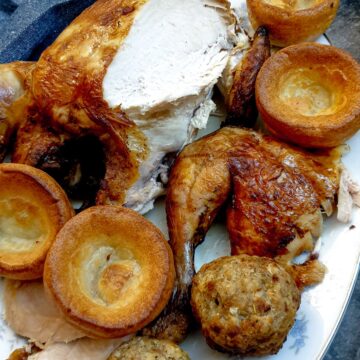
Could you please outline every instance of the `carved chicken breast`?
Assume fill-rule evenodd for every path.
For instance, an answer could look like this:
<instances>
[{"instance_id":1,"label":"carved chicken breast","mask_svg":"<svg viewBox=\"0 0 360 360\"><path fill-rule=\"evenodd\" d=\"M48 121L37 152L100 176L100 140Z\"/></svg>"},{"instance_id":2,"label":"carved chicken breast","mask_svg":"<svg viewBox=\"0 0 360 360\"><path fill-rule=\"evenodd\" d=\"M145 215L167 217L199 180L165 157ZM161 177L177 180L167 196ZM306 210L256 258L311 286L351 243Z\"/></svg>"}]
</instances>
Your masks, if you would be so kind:
<instances>
[{"instance_id":1,"label":"carved chicken breast","mask_svg":"<svg viewBox=\"0 0 360 360\"><path fill-rule=\"evenodd\" d=\"M194 136L196 129L205 127L214 105L210 99L212 89L225 68L229 53L233 46L235 21L228 2L224 0L98 0L95 4L80 15L43 54L32 72L32 93L35 101L27 108L26 120L18 134L13 160L44 168L63 166L55 163L61 149L74 138L93 136L100 140L104 149L105 163L104 175L96 199L97 204L124 204L140 212L145 212L151 208L154 198L163 192L169 166L169 154L177 153ZM39 135L34 137L48 140L39 142L29 138L29 131Z\"/></svg>"},{"instance_id":2,"label":"carved chicken breast","mask_svg":"<svg viewBox=\"0 0 360 360\"><path fill-rule=\"evenodd\" d=\"M205 127L210 113L215 107L208 98L227 61L228 52L232 46L229 42L229 34L231 18L225 1L188 1L169 0L165 1L148 1L136 18L128 36L109 67L103 82L104 98L112 108L120 106L127 115L143 132L147 139L148 155L140 165L139 171L140 177L127 193L125 201L127 205L140 211L146 209L149 201L164 190L161 179L166 181L168 166L162 162L166 154L176 152L193 137L193 129ZM128 69L125 73L122 69Z\"/></svg>"}]
</instances>

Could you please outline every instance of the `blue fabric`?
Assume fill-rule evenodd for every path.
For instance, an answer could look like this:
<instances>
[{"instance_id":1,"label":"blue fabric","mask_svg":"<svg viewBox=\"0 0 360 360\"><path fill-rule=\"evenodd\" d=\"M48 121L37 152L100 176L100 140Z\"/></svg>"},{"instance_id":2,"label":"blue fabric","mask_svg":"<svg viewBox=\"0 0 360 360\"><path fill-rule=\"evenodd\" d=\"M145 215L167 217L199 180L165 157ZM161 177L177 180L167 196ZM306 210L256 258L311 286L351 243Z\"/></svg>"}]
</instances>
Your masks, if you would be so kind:
<instances>
[{"instance_id":1,"label":"blue fabric","mask_svg":"<svg viewBox=\"0 0 360 360\"><path fill-rule=\"evenodd\" d=\"M95 1L93 0L0 0L0 63L5 63L17 60L36 60L47 46L52 43L63 29L82 11Z\"/></svg>"}]
</instances>

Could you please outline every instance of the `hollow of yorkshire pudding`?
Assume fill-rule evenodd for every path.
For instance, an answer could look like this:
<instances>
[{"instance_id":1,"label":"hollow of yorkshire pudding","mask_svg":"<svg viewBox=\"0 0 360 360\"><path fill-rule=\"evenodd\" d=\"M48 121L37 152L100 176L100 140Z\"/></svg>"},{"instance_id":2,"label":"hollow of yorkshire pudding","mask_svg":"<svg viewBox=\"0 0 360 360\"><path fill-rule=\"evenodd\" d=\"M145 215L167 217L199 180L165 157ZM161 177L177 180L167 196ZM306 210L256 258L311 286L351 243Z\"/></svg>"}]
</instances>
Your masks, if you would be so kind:
<instances>
[{"instance_id":1,"label":"hollow of yorkshire pudding","mask_svg":"<svg viewBox=\"0 0 360 360\"><path fill-rule=\"evenodd\" d=\"M0 164L0 276L15 279L28 280L42 277L46 255L58 232L61 228L75 213L66 195L60 186L48 175L42 171L23 164Z\"/></svg>"},{"instance_id":2,"label":"hollow of yorkshire pudding","mask_svg":"<svg viewBox=\"0 0 360 360\"><path fill-rule=\"evenodd\" d=\"M162 311L169 299L174 285L175 273L171 249L160 230L136 212L121 206L96 206L82 212L70 220L60 231L47 256L44 273L44 284L68 320L93 337L114 338L134 333L150 322Z\"/></svg>"},{"instance_id":3,"label":"hollow of yorkshire pudding","mask_svg":"<svg viewBox=\"0 0 360 360\"><path fill-rule=\"evenodd\" d=\"M272 56L263 66L257 78L256 87L256 103L263 120L271 133L284 140L308 148L321 148L337 146L341 144L355 133L360 128L360 65L347 53L335 47L313 43L303 43L285 48Z\"/></svg>"},{"instance_id":4,"label":"hollow of yorkshire pudding","mask_svg":"<svg viewBox=\"0 0 360 360\"><path fill-rule=\"evenodd\" d=\"M339 4L340 0L247 0L247 4L250 22L254 28L261 26L265 26L268 30L272 44L282 47L306 41L313 41L326 31L335 17Z\"/></svg>"}]
</instances>

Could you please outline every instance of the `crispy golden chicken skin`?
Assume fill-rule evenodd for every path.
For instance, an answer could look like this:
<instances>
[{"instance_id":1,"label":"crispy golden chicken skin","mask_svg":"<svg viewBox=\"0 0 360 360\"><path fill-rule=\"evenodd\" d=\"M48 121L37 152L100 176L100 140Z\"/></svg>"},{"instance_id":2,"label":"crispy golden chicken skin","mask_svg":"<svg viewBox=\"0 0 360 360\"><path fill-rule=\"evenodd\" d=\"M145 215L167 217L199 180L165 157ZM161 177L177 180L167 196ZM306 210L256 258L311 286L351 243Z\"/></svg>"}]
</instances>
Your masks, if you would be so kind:
<instances>
[{"instance_id":1,"label":"crispy golden chicken skin","mask_svg":"<svg viewBox=\"0 0 360 360\"><path fill-rule=\"evenodd\" d=\"M96 199L98 204L106 204L118 201L122 203L124 199L124 191L135 180L138 166L136 156L142 156L135 151L130 152L126 144L129 135L137 139L138 149L144 149L145 145L144 137L136 128L134 123L128 119L120 109L110 109L103 97L102 88L102 82L109 65L130 30L134 17L145 1L113 1L99 0L86 10L76 19L72 23L42 55L33 74L33 88L34 96L41 112L55 129L77 136L92 134L103 143L106 156L106 172Z\"/></svg>"},{"instance_id":2,"label":"crispy golden chicken skin","mask_svg":"<svg viewBox=\"0 0 360 360\"><path fill-rule=\"evenodd\" d=\"M102 95L102 82L108 67L131 27L136 14L145 2L141 0L135 2L128 0L117 1L99 0L77 17L42 55L37 63L33 66L30 84L32 100L22 112L24 120L18 134L12 161L35 166L47 171L51 166L59 168L63 174L67 165L62 163L58 154L69 140L90 136L96 137L102 145L106 165L102 180L98 185L96 202L100 204L123 203L125 190L136 180L138 161L146 152L145 137L119 108L110 109ZM131 152L128 148L127 143L129 136L136 145ZM76 163L72 168L80 166Z\"/></svg>"},{"instance_id":3,"label":"crispy golden chicken skin","mask_svg":"<svg viewBox=\"0 0 360 360\"><path fill-rule=\"evenodd\" d=\"M25 108L29 101L29 88L30 84L29 82L31 71L35 64L31 62L16 62L8 64L0 64L0 160L2 162L8 149L11 137L21 123L21 122L25 120L26 114Z\"/></svg>"},{"instance_id":4,"label":"crispy golden chicken skin","mask_svg":"<svg viewBox=\"0 0 360 360\"><path fill-rule=\"evenodd\" d=\"M191 295L191 304L195 316L201 325L202 331L209 345L216 350L244 355L261 355L274 354L278 352L295 320L296 312L300 304L300 293L294 281L288 272L273 260L265 257L241 255L220 258L203 266L194 278Z\"/></svg>"},{"instance_id":5,"label":"crispy golden chicken skin","mask_svg":"<svg viewBox=\"0 0 360 360\"><path fill-rule=\"evenodd\" d=\"M185 351L184 351L178 346L170 341L153 339L145 337L136 337L131 340L119 346L111 355L107 360L191 360Z\"/></svg>"},{"instance_id":6,"label":"crispy golden chicken skin","mask_svg":"<svg viewBox=\"0 0 360 360\"><path fill-rule=\"evenodd\" d=\"M306 173L298 167L296 171L272 151L260 145L249 147L246 153L230 160L229 166L233 182L233 199L228 212L228 227L232 241L232 254L243 252L252 255L275 257L287 252L286 246L299 234L302 238L306 232L311 232L315 237L320 235L322 220L318 187L321 193L324 186L323 181L316 187L317 183L313 183ZM301 153L294 150L290 153L293 158L300 157ZM280 145L273 142L273 146ZM303 152L304 160L306 160L306 156ZM328 171L325 167L323 173ZM311 168L311 163L306 164ZM337 187L333 186L333 192ZM266 141L272 140L265 138Z\"/></svg>"},{"instance_id":7,"label":"crispy golden chicken skin","mask_svg":"<svg viewBox=\"0 0 360 360\"><path fill-rule=\"evenodd\" d=\"M166 208L170 242L174 256L177 279L173 297L163 313L150 328L144 330L145 335L168 339L179 343L186 337L191 321L191 311L189 303L189 291L194 273L194 265L193 260L195 248L203 239L218 211L228 197L230 190L230 175L227 164L229 153L239 145L238 129L224 128L218 132L210 135L186 147L177 158L170 175L168 191L166 201Z\"/></svg>"},{"instance_id":8,"label":"crispy golden chicken skin","mask_svg":"<svg viewBox=\"0 0 360 360\"><path fill-rule=\"evenodd\" d=\"M255 102L255 84L258 73L264 63L270 56L270 42L267 30L263 27L259 27L255 33L253 42L251 47L246 53L243 60L238 65L235 70L233 82L228 98L228 112L225 124L228 125L239 125L249 127L253 126L256 120L258 114Z\"/></svg>"},{"instance_id":9,"label":"crispy golden chicken skin","mask_svg":"<svg viewBox=\"0 0 360 360\"><path fill-rule=\"evenodd\" d=\"M273 256L286 264L302 251L314 249L313 237L320 234L322 221L320 206L325 207L328 214L332 212L332 206L338 185L340 152L335 150L331 153L312 153L303 151L252 131L233 127L225 127L189 145L182 151L172 168L166 202L167 217L171 246L173 250L177 275L177 280L172 299L163 313L151 329L146 329L145 334L171 339L178 342L185 337L191 322L191 314L189 310L189 300L191 283L194 272L194 252L196 247L204 238L218 211L229 197L233 182L235 193L230 205L228 226L233 254L246 253L257 255ZM325 269L315 260L305 267L293 268L293 273L299 287L321 281ZM288 191L287 204L283 203L279 196ZM238 193L243 187L248 188L244 194ZM287 219L290 223L280 224L281 220ZM239 200L243 200L243 207L239 207ZM306 270L315 272L306 276ZM263 228L268 231L264 235Z\"/></svg>"},{"instance_id":10,"label":"crispy golden chicken skin","mask_svg":"<svg viewBox=\"0 0 360 360\"><path fill-rule=\"evenodd\" d=\"M152 208L154 199L164 193L169 167L168 159L194 138L197 128L204 126L214 105L209 97L216 82L220 76L235 42L235 20L228 0L201 0L162 2L147 0L98 0L75 19L43 53L32 71L31 86L32 102L25 113L26 121L18 133L13 161L25 163L49 172L65 187L76 193L75 184L83 183L84 172L91 172L91 166L86 166L84 160L64 155L77 139L92 137L98 140L105 166L92 173L89 180L90 186L96 180L92 205L125 205L143 213ZM191 19L194 12L198 15L196 25ZM86 148L92 158L91 145ZM156 45L148 39L160 40Z\"/></svg>"}]
</instances>

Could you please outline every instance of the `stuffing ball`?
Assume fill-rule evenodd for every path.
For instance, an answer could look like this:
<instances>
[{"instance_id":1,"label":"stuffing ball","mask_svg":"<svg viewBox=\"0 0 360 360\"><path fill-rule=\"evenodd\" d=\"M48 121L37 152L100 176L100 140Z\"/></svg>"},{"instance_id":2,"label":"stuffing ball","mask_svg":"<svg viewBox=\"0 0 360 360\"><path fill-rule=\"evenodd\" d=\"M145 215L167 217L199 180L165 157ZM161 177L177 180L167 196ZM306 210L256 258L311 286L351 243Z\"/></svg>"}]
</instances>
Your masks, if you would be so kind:
<instances>
[{"instance_id":1,"label":"stuffing ball","mask_svg":"<svg viewBox=\"0 0 360 360\"><path fill-rule=\"evenodd\" d=\"M144 337L135 337L128 342L124 343L117 348L110 356L107 360L177 360L190 360L189 356L178 346L176 344L166 340L160 340Z\"/></svg>"},{"instance_id":2,"label":"stuffing ball","mask_svg":"<svg viewBox=\"0 0 360 360\"><path fill-rule=\"evenodd\" d=\"M244 255L223 257L203 266L194 278L192 287L191 302L194 315L201 325L202 331L210 347L219 351L243 355L259 355L274 354L278 352L295 320L296 312L300 304L300 293L294 281L284 268L273 260L268 258Z\"/></svg>"}]
</instances>

